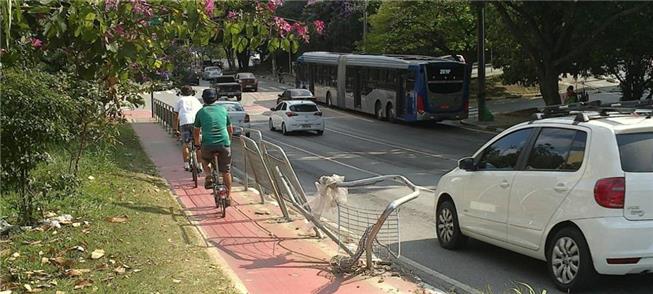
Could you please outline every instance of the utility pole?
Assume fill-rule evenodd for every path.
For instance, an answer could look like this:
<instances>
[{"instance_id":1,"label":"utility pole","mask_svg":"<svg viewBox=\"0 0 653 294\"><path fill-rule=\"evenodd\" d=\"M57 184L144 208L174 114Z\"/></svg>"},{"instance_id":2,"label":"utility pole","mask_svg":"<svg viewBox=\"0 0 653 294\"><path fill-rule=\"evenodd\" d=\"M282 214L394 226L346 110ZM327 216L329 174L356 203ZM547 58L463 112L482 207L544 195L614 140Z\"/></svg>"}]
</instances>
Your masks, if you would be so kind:
<instances>
[{"instance_id":1,"label":"utility pole","mask_svg":"<svg viewBox=\"0 0 653 294\"><path fill-rule=\"evenodd\" d=\"M493 121L493 114L488 110L486 105L485 78L485 29L484 25L485 7L485 2L482 1L477 2L478 10L477 17L478 39L478 65L477 69L478 75L478 90L477 95L478 117L479 121Z\"/></svg>"}]
</instances>

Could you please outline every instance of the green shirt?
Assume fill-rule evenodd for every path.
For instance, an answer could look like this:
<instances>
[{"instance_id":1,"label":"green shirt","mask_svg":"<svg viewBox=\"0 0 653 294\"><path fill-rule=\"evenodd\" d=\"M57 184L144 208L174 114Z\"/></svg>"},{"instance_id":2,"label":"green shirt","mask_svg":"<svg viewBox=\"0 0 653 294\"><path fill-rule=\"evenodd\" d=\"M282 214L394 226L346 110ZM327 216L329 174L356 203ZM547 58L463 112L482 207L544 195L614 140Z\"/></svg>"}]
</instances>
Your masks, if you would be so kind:
<instances>
[{"instance_id":1,"label":"green shirt","mask_svg":"<svg viewBox=\"0 0 653 294\"><path fill-rule=\"evenodd\" d=\"M196 113L194 126L201 129L202 137L201 142L201 146L221 145L226 147L230 146L230 139L227 128L231 123L226 108L220 105L214 104L205 106Z\"/></svg>"}]
</instances>

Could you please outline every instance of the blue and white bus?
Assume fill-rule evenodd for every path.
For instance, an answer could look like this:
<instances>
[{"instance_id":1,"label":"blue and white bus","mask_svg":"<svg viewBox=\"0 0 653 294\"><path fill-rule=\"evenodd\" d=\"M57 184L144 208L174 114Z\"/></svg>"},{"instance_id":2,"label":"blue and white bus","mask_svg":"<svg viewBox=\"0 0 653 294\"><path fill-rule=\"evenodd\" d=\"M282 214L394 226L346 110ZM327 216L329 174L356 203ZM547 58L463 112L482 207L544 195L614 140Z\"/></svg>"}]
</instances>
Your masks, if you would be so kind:
<instances>
[{"instance_id":1,"label":"blue and white bus","mask_svg":"<svg viewBox=\"0 0 653 294\"><path fill-rule=\"evenodd\" d=\"M460 120L468 117L469 85L469 75L464 60L459 56L437 57L398 55L365 55L322 52L306 52L298 58L296 68L296 82L297 86L309 89L313 92L317 100L330 106L371 114L379 119L398 120L410 122L423 121Z\"/></svg>"}]
</instances>

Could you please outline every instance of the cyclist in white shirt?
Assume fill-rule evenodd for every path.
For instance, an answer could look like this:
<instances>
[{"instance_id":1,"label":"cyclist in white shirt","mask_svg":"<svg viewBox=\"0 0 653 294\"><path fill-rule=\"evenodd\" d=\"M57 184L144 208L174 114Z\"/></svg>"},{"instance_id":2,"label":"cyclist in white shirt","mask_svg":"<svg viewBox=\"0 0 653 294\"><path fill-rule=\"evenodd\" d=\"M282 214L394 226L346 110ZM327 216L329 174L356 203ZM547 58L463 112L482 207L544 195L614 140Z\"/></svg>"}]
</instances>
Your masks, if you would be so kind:
<instances>
[{"instance_id":1,"label":"cyclist in white shirt","mask_svg":"<svg viewBox=\"0 0 653 294\"><path fill-rule=\"evenodd\" d=\"M174 106L175 118L175 122L173 125L175 129L175 133L179 136L180 134L183 145L182 152L184 163L184 168L186 171L190 171L189 156L189 147L192 142L195 117L196 113L203 107L202 103L194 96L195 92L191 86L186 85L181 87L181 96ZM199 153L197 158L200 158Z\"/></svg>"}]
</instances>

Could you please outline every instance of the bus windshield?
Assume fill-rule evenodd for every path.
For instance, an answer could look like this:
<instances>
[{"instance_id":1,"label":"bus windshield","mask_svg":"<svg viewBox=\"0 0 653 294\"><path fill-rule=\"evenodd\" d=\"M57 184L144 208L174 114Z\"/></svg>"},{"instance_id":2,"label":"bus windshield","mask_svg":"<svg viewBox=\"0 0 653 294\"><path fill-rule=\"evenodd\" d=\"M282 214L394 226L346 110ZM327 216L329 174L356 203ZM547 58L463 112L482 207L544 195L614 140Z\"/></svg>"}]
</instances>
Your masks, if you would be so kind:
<instances>
[{"instance_id":1,"label":"bus windshield","mask_svg":"<svg viewBox=\"0 0 653 294\"><path fill-rule=\"evenodd\" d=\"M458 92L462 90L465 72L465 67L457 64L438 63L436 64L427 64L426 67L429 89L430 92L441 94L446 94Z\"/></svg>"}]
</instances>

